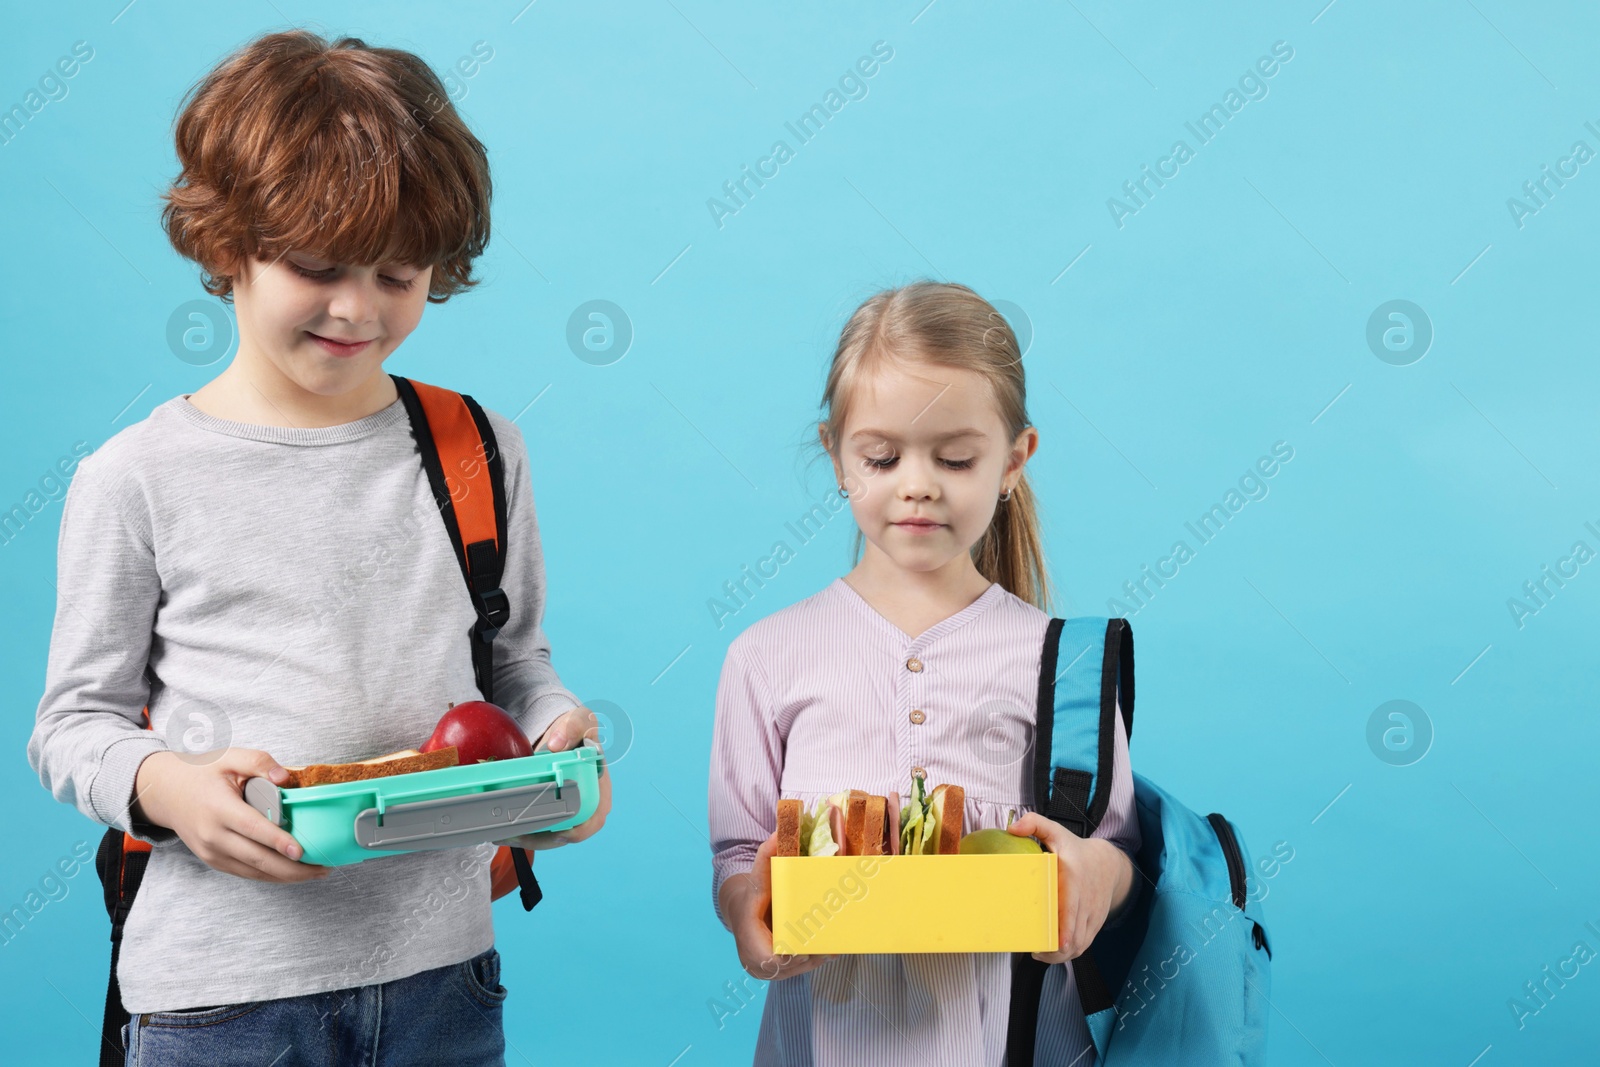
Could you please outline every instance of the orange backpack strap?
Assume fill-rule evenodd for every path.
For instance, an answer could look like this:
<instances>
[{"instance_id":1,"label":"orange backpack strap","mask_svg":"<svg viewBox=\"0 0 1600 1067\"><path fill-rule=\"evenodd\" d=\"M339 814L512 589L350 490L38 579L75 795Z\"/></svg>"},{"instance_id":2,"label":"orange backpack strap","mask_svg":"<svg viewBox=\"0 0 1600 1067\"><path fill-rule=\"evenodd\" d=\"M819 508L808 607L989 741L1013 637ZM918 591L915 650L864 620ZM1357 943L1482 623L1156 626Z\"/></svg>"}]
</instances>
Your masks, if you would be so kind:
<instances>
[{"instance_id":1,"label":"orange backpack strap","mask_svg":"<svg viewBox=\"0 0 1600 1067\"><path fill-rule=\"evenodd\" d=\"M469 396L391 375L407 410L423 464L479 617L472 631L475 670L483 700L492 701L492 640L509 619L509 601L501 586L506 508L503 463L492 428L480 406Z\"/></svg>"},{"instance_id":2,"label":"orange backpack strap","mask_svg":"<svg viewBox=\"0 0 1600 1067\"><path fill-rule=\"evenodd\" d=\"M475 674L483 700L493 701L493 641L510 616L509 600L501 587L507 522L504 466L492 427L481 407L469 396L391 374L410 419L412 431L441 516L452 543L478 617L470 633ZM497 899L519 886L524 910L530 910L543 898L526 849L500 846L491 864L491 899Z\"/></svg>"}]
</instances>

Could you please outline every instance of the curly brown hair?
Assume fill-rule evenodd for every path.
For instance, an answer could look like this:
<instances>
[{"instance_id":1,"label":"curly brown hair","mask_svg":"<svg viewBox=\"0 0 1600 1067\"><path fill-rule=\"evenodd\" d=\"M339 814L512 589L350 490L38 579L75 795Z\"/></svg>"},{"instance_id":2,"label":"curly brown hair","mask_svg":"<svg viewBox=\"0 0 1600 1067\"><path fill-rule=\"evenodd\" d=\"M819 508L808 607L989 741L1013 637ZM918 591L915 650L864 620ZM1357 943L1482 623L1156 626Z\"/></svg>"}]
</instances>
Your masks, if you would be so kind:
<instances>
[{"instance_id":1,"label":"curly brown hair","mask_svg":"<svg viewBox=\"0 0 1600 1067\"><path fill-rule=\"evenodd\" d=\"M175 142L182 173L163 195L162 223L177 252L201 265L205 291L229 301L239 265L252 258L274 261L291 248L337 263L432 266L428 300L437 304L477 284L471 265L488 244L491 183L486 149L456 112L440 79L419 57L403 50L370 47L354 36L330 42L307 30L265 34L235 51L192 88L175 124Z\"/></svg>"}]
</instances>

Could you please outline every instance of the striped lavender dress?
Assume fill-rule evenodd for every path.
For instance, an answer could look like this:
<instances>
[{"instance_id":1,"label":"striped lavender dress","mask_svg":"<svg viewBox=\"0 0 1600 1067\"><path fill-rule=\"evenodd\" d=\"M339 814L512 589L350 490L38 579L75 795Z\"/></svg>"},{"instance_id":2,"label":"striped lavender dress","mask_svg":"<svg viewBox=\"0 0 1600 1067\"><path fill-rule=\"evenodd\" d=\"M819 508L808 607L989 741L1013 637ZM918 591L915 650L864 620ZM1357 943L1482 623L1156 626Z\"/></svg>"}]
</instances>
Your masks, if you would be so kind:
<instances>
[{"instance_id":1,"label":"striped lavender dress","mask_svg":"<svg viewBox=\"0 0 1600 1067\"><path fill-rule=\"evenodd\" d=\"M713 853L713 907L724 878L749 869L758 846L775 829L777 800L796 797L808 806L846 787L906 796L914 768L924 768L929 787L946 782L964 785L966 830L1006 826L1009 813L1031 811L1028 748L1035 716L1040 655L1049 616L995 584L965 608L912 639L875 610L842 578L820 592L753 624L730 644L719 682L709 788L709 822ZM1010 955L983 954L846 955L803 975L768 984L754 1063L787 1067L869 1067L1004 1064L1009 1007ZM1040 1010L1036 1062L1087 1067L1096 1061L1069 967L1049 967ZM1109 839L1131 854L1139 847L1125 730L1118 729L1110 805L1095 836Z\"/></svg>"}]
</instances>

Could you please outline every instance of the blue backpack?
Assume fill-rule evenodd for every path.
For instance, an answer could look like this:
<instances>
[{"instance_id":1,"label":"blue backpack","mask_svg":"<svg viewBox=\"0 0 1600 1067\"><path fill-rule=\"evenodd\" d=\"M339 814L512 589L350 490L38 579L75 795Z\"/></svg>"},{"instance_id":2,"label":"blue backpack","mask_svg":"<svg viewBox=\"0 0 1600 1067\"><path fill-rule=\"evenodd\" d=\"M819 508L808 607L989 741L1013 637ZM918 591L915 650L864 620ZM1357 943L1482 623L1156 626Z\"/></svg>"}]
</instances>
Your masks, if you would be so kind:
<instances>
[{"instance_id":1,"label":"blue backpack","mask_svg":"<svg viewBox=\"0 0 1600 1067\"><path fill-rule=\"evenodd\" d=\"M1007 1067L1034 1065L1040 997L1050 966L1070 966L1100 1065L1111 1067L1173 1064L1248 1065L1264 1063L1271 959L1260 903L1247 894L1247 853L1237 829L1219 813L1201 817L1145 777L1134 772L1135 807L1142 838L1131 892L1137 895L1119 924L1102 930L1087 951L1069 964L1046 965L1021 952L1014 957L1007 1051ZM1081 617L1050 620L1042 653L1034 752L1034 791L1037 810L1084 838L1093 833L1108 807L1111 783L1118 690L1130 742L1134 707L1133 645L1130 625L1123 618Z\"/></svg>"}]
</instances>

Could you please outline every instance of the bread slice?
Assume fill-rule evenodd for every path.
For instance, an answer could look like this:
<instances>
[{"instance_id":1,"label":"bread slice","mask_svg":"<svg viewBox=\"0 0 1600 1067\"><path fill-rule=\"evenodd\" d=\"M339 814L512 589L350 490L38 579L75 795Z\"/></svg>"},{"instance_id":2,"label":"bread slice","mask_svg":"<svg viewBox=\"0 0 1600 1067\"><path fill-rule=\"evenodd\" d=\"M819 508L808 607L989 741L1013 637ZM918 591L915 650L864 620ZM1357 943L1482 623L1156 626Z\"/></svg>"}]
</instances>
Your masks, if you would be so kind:
<instances>
[{"instance_id":1,"label":"bread slice","mask_svg":"<svg viewBox=\"0 0 1600 1067\"><path fill-rule=\"evenodd\" d=\"M868 835L867 828L866 808L868 797L864 791L851 789L846 802L845 819L845 840L841 844L840 855L865 855L865 842Z\"/></svg>"},{"instance_id":2,"label":"bread slice","mask_svg":"<svg viewBox=\"0 0 1600 1067\"><path fill-rule=\"evenodd\" d=\"M298 788L363 780L386 776L458 766L458 749L450 746L427 753L421 753L414 749L403 750L364 761L334 764L314 764L303 767L287 768L289 779L282 788Z\"/></svg>"},{"instance_id":3,"label":"bread slice","mask_svg":"<svg viewBox=\"0 0 1600 1067\"><path fill-rule=\"evenodd\" d=\"M964 825L964 788L958 785L944 784L935 788L929 795L929 802L938 827L932 843L934 854L953 855L958 853Z\"/></svg>"},{"instance_id":4,"label":"bread slice","mask_svg":"<svg viewBox=\"0 0 1600 1067\"><path fill-rule=\"evenodd\" d=\"M885 855L888 841L887 826L887 798L875 795L866 797L864 804L864 830L862 855L875 856Z\"/></svg>"},{"instance_id":5,"label":"bread slice","mask_svg":"<svg viewBox=\"0 0 1600 1067\"><path fill-rule=\"evenodd\" d=\"M801 855L802 802L797 799L779 799L777 810L777 849L774 856L781 857L797 857Z\"/></svg>"}]
</instances>

